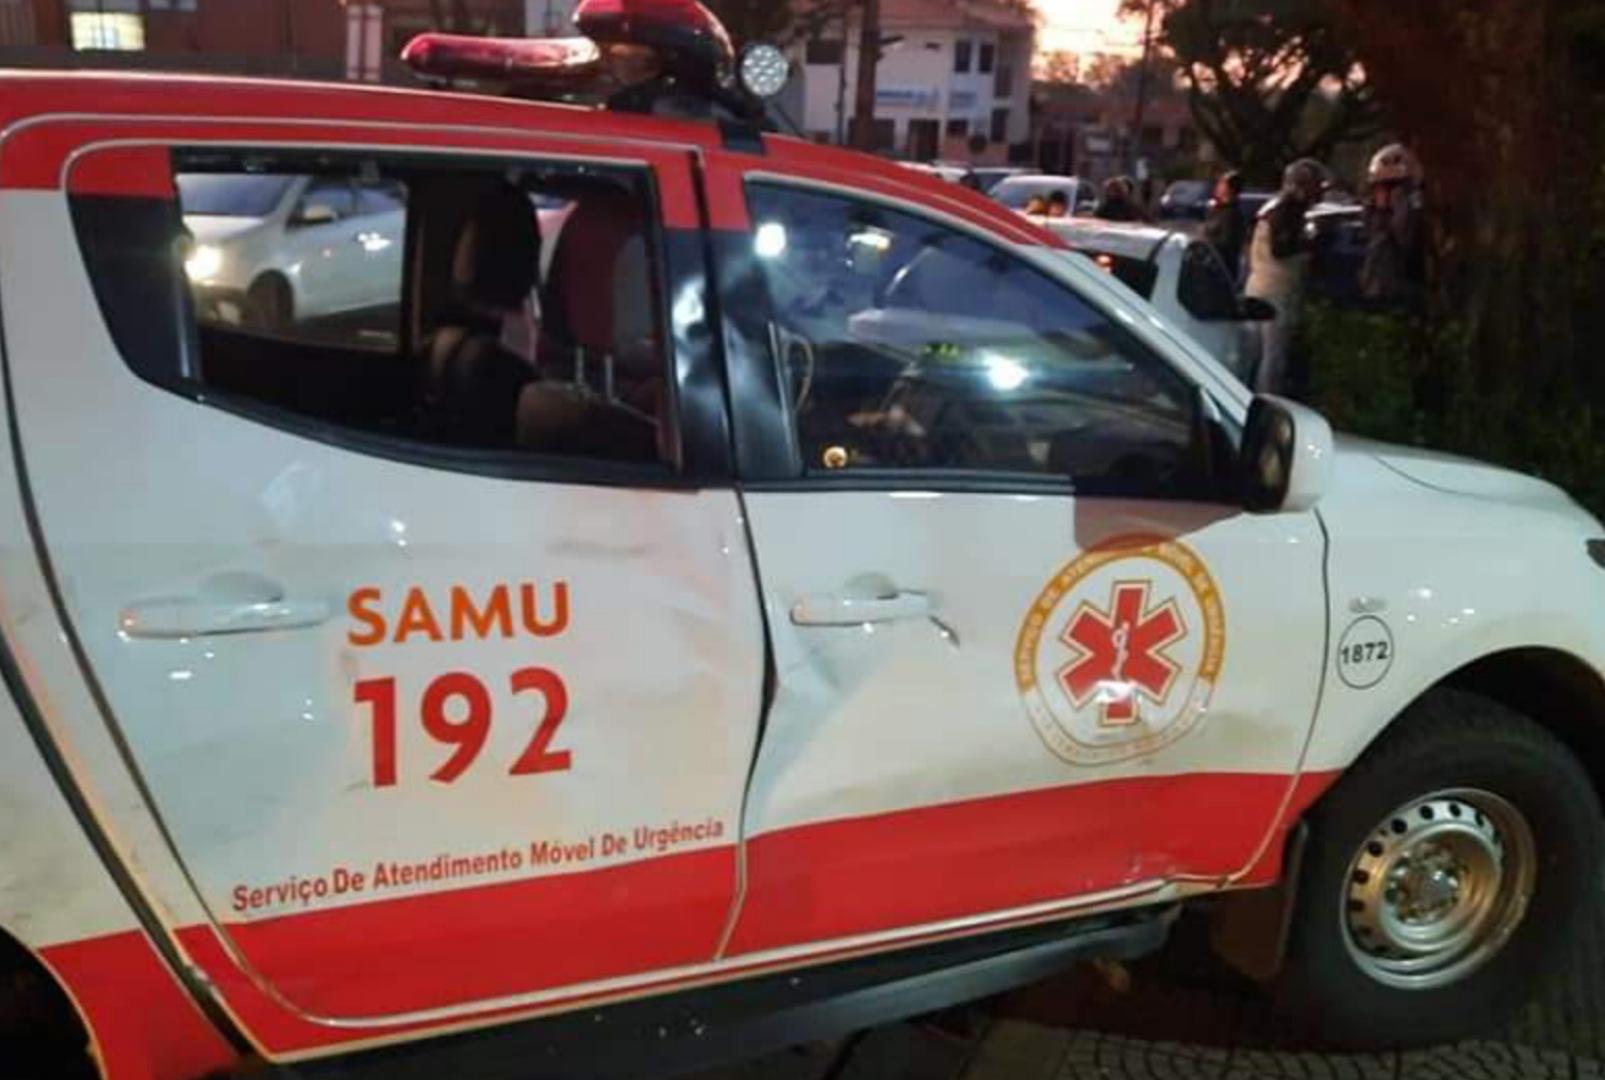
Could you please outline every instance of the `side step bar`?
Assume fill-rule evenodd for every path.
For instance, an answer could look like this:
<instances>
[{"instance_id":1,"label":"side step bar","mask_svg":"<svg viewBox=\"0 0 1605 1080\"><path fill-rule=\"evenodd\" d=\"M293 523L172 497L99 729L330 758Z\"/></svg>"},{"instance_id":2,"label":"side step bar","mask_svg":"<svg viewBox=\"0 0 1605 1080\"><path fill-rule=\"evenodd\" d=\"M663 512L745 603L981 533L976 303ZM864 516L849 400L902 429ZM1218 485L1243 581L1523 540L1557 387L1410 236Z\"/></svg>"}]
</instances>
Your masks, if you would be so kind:
<instances>
[{"instance_id":1,"label":"side step bar","mask_svg":"<svg viewBox=\"0 0 1605 1080\"><path fill-rule=\"evenodd\" d=\"M296 1080L401 1080L470 1075L479 1080L606 1080L666 1076L738 1061L803 1043L823 1041L1009 990L1093 959L1134 959L1162 947L1178 909L1168 906L1072 922L1029 927L740 981L674 994L332 1059L283 1067L277 1075Z\"/></svg>"}]
</instances>

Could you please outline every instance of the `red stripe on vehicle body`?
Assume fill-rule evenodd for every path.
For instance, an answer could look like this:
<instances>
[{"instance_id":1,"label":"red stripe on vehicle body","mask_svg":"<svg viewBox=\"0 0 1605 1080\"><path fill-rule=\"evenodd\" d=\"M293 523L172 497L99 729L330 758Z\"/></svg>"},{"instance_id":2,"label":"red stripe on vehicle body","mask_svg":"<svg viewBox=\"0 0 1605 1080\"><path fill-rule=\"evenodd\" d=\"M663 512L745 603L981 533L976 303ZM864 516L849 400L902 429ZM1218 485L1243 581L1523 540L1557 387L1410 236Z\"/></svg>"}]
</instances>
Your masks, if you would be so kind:
<instances>
[{"instance_id":1,"label":"red stripe on vehicle body","mask_svg":"<svg viewBox=\"0 0 1605 1080\"><path fill-rule=\"evenodd\" d=\"M271 1054L293 1054L532 1016L863 953L886 947L839 939L911 928L899 947L1070 914L1078 897L1160 877L1228 878L1253 865L1239 885L1271 884L1279 871L1285 832L1338 775L1325 773L1298 778L1273 774L1209 774L1107 781L800 826L757 837L748 843L746 900L722 970L651 979L622 990L568 996L427 1022L361 1026L318 1023L285 1006L284 1001L323 1016L369 1017L541 991L619 974L702 964L712 959L727 910L705 894L728 895L736 848L728 846L608 868L273 918L225 927L254 966L256 977L237 966L211 926L186 927L177 935L186 953L211 978L243 1027ZM161 964L138 933L65 945L81 959L62 975L77 995L76 978L100 979L102 988L81 997L87 1007L115 1012L127 1002L102 989L110 972L129 966L130 940ZM758 958L754 953L792 945L820 947L811 955ZM598 926L597 911L622 913Z\"/></svg>"},{"instance_id":2,"label":"red stripe on vehicle body","mask_svg":"<svg viewBox=\"0 0 1605 1080\"><path fill-rule=\"evenodd\" d=\"M690 157L685 149L584 140L564 134L480 132L430 127L367 127L359 125L253 121L221 122L213 120L181 121L95 118L49 120L11 134L0 145L0 189L53 191L68 187L75 193L101 194L91 186L113 170L93 160L106 153L122 160L135 149L146 152L136 175L120 182L145 189L163 185L169 198L173 189L170 168L156 164L171 146L267 147L277 145L363 149L418 148L521 157L569 157L596 162L645 163L656 168L666 228L700 228L702 218L690 177ZM129 142L147 144L131 148Z\"/></svg>"},{"instance_id":3,"label":"red stripe on vehicle body","mask_svg":"<svg viewBox=\"0 0 1605 1080\"><path fill-rule=\"evenodd\" d=\"M88 1024L106 1080L186 1080L227 1068L237 1056L226 1040L208 1022L142 932L130 931L46 947L39 952L44 962L67 990Z\"/></svg>"},{"instance_id":4,"label":"red stripe on vehicle body","mask_svg":"<svg viewBox=\"0 0 1605 1080\"><path fill-rule=\"evenodd\" d=\"M747 897L728 951L739 954L935 922L1171 877L1226 878L1245 869L1254 859L1295 784L1289 776L1273 774L1194 774L1105 781L803 826L754 837L747 842ZM1320 787L1321 781L1308 779L1299 786Z\"/></svg>"}]
</instances>

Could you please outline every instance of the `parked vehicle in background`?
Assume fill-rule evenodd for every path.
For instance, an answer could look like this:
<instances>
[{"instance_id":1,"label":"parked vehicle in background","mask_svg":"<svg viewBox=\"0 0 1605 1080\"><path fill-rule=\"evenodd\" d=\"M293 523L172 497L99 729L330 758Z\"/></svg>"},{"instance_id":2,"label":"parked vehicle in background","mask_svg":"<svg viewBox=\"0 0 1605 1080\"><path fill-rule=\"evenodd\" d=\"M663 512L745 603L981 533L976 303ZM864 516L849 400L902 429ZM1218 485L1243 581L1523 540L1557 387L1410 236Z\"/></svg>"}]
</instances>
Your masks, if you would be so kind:
<instances>
[{"instance_id":1,"label":"parked vehicle in background","mask_svg":"<svg viewBox=\"0 0 1605 1080\"><path fill-rule=\"evenodd\" d=\"M1016 167L981 166L973 169L969 172L975 188L984 194L990 194L1005 180L1015 177L1027 175L1027 170Z\"/></svg>"},{"instance_id":2,"label":"parked vehicle in background","mask_svg":"<svg viewBox=\"0 0 1605 1080\"><path fill-rule=\"evenodd\" d=\"M195 243L185 264L204 315L217 322L274 331L330 319L361 320L365 333L384 345L395 340L406 215L406 194L392 183L366 183L352 179L258 173L229 175L189 173L176 177L185 224Z\"/></svg>"},{"instance_id":3,"label":"parked vehicle in background","mask_svg":"<svg viewBox=\"0 0 1605 1080\"><path fill-rule=\"evenodd\" d=\"M1314 255L1311 273L1311 295L1339 304L1357 304L1363 299L1360 278L1366 255L1367 242L1364 206L1354 203L1340 203L1327 201L1319 204L1308 213L1306 223Z\"/></svg>"},{"instance_id":4,"label":"parked vehicle in background","mask_svg":"<svg viewBox=\"0 0 1605 1080\"><path fill-rule=\"evenodd\" d=\"M1092 219L1057 219L1045 223L1074 250L1087 256L1144 299L1211 354L1246 385L1250 385L1260 354L1261 335L1254 330L1259 322L1275 315L1268 304L1242 297L1235 280L1211 245L1176 231L1148 225L1104 222Z\"/></svg>"},{"instance_id":5,"label":"parked vehicle in background","mask_svg":"<svg viewBox=\"0 0 1605 1080\"><path fill-rule=\"evenodd\" d=\"M1170 184L1161 198L1157 214L1161 221L1187 221L1200 222L1204 220L1209 209L1213 188L1212 182L1203 180L1179 180Z\"/></svg>"},{"instance_id":6,"label":"parked vehicle in background","mask_svg":"<svg viewBox=\"0 0 1605 1080\"><path fill-rule=\"evenodd\" d=\"M1024 212L1035 197L1047 201L1056 193L1062 193L1066 199L1073 215L1090 215L1095 209L1099 198L1096 186L1079 178L1036 174L1023 174L1004 178L990 192L990 197L1012 210Z\"/></svg>"},{"instance_id":7,"label":"parked vehicle in background","mask_svg":"<svg viewBox=\"0 0 1605 1080\"><path fill-rule=\"evenodd\" d=\"M1276 195L1274 191L1253 190L1244 192L1240 198L1240 204L1243 212L1251 224L1256 221L1259 215Z\"/></svg>"}]
</instances>

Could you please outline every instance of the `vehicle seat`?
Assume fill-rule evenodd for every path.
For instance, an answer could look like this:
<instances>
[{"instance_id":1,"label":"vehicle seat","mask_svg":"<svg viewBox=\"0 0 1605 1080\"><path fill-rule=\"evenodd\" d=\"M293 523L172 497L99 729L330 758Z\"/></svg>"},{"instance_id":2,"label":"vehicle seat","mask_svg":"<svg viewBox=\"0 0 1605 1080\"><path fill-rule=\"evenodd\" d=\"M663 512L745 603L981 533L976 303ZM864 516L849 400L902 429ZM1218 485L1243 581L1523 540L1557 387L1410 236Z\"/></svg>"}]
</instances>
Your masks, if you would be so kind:
<instances>
[{"instance_id":1,"label":"vehicle seat","mask_svg":"<svg viewBox=\"0 0 1605 1080\"><path fill-rule=\"evenodd\" d=\"M442 322L422 341L420 407L423 423L433 436L447 442L478 447L513 448L520 391L538 375L530 360L504 347L502 330L508 317L521 317L539 281L541 244L535 209L524 192L511 183L500 181L481 192L455 246L451 278L451 301Z\"/></svg>"},{"instance_id":2,"label":"vehicle seat","mask_svg":"<svg viewBox=\"0 0 1605 1080\"><path fill-rule=\"evenodd\" d=\"M541 362L543 381L526 388L519 406L518 441L525 448L547 452L591 454L617 460L667 460L667 385L647 240L647 222L638 198L624 189L599 188L582 195L564 223L542 298L546 347Z\"/></svg>"}]
</instances>

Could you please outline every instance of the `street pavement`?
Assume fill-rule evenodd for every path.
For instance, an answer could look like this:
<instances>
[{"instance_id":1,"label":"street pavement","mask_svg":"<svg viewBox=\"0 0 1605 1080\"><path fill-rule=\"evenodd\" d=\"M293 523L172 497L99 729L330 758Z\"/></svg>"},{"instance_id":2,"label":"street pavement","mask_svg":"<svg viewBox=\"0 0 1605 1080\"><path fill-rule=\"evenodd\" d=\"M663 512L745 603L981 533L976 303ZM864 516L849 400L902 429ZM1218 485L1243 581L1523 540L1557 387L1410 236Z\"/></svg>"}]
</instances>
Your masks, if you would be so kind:
<instances>
[{"instance_id":1,"label":"street pavement","mask_svg":"<svg viewBox=\"0 0 1605 1080\"><path fill-rule=\"evenodd\" d=\"M1261 994L1211 961L1196 935L1185 930L1165 953L1126 968L1082 968L1007 996L924 1020L876 1029L839 1044L805 1047L700 1076L696 1080L1205 1080L1597 1080L1605 1080L1605 917L1577 947L1570 970L1550 976L1551 989L1505 1031L1438 1050L1343 1056L1310 1052L1291 1040Z\"/></svg>"}]
</instances>

